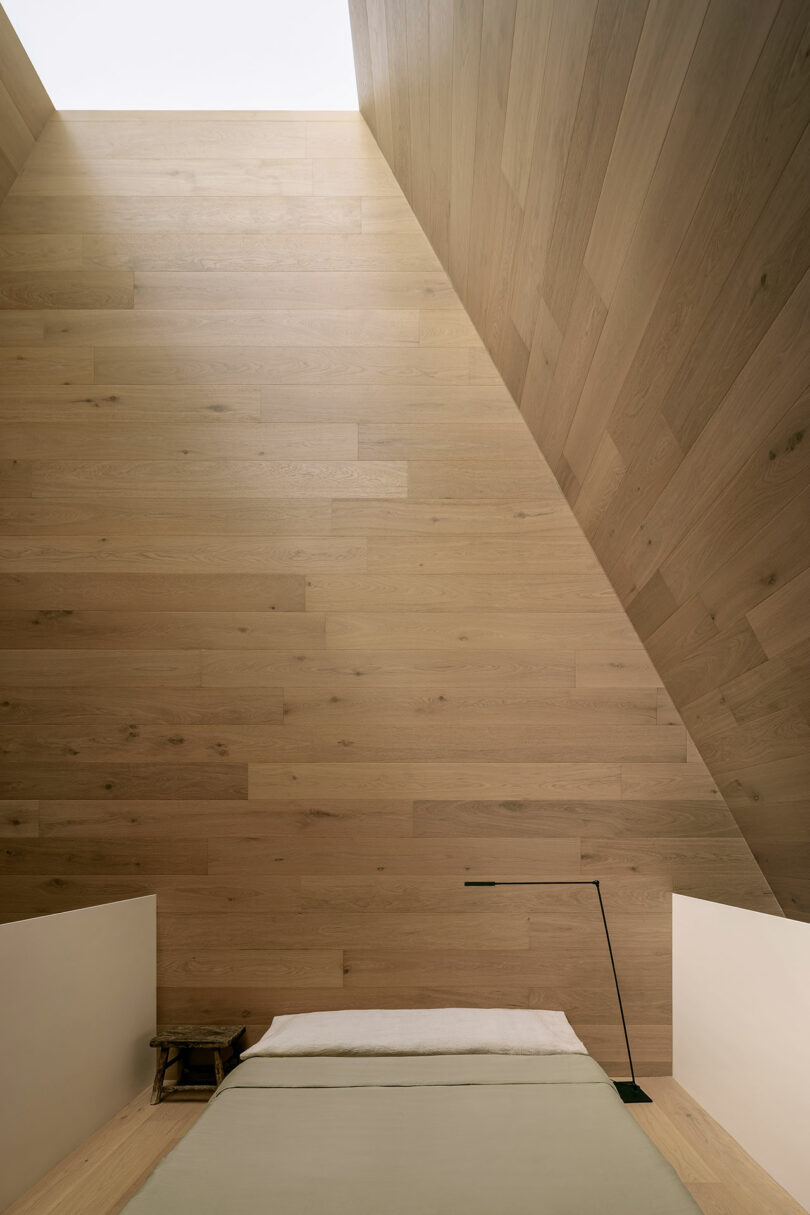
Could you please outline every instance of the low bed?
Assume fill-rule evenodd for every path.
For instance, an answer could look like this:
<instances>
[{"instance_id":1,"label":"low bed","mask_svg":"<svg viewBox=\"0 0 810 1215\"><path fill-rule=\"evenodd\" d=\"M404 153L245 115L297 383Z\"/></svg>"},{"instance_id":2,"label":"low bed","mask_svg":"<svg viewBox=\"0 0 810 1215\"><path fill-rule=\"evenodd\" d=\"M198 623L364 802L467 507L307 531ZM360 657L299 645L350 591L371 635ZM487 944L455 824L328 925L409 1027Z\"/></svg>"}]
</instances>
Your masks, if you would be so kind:
<instances>
[{"instance_id":1,"label":"low bed","mask_svg":"<svg viewBox=\"0 0 810 1215\"><path fill-rule=\"evenodd\" d=\"M202 1117L125 1208L125 1215L412 1215L693 1215L700 1211L671 1168L624 1108L608 1076L580 1047L530 1053L461 1052L439 1053L360 1053L356 1046L335 1054L260 1053L261 1047L225 1078Z\"/></svg>"}]
</instances>

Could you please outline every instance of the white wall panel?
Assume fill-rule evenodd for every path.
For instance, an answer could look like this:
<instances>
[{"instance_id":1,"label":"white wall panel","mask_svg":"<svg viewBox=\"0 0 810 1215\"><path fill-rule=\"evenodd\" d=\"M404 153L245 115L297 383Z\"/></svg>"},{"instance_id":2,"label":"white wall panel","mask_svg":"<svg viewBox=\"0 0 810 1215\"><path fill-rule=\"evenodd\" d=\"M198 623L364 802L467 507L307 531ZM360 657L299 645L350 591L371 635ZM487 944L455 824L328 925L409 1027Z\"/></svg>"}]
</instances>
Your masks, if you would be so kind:
<instances>
[{"instance_id":1,"label":"white wall panel","mask_svg":"<svg viewBox=\"0 0 810 1215\"><path fill-rule=\"evenodd\" d=\"M675 1079L802 1205L810 1208L810 955L810 924L684 896L673 895L673 1070Z\"/></svg>"},{"instance_id":2,"label":"white wall panel","mask_svg":"<svg viewBox=\"0 0 810 1215\"><path fill-rule=\"evenodd\" d=\"M2 1100L0 1104L0 1211L8 1205L133 1098L150 1082L155 1058L148 1044L155 1031L156 979L156 897L148 896L0 925L0 1040L4 1045Z\"/></svg>"}]
</instances>

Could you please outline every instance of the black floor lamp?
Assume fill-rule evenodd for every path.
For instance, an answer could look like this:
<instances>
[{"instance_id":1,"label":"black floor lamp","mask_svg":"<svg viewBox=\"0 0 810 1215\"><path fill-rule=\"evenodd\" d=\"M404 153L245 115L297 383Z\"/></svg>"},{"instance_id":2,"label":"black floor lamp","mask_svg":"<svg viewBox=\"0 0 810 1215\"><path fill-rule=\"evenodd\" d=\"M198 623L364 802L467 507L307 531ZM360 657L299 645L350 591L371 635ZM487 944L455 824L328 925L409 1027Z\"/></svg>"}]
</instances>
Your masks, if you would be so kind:
<instances>
[{"instance_id":1,"label":"black floor lamp","mask_svg":"<svg viewBox=\"0 0 810 1215\"><path fill-rule=\"evenodd\" d=\"M613 1081L614 1085L623 1102L628 1103L649 1103L653 1100L639 1087L636 1080L622 1000L604 906L601 893L599 880L579 880L561 881L465 881L465 887L529 886L574 885L593 885L596 889L613 975L631 1076L631 1081Z\"/></svg>"}]
</instances>

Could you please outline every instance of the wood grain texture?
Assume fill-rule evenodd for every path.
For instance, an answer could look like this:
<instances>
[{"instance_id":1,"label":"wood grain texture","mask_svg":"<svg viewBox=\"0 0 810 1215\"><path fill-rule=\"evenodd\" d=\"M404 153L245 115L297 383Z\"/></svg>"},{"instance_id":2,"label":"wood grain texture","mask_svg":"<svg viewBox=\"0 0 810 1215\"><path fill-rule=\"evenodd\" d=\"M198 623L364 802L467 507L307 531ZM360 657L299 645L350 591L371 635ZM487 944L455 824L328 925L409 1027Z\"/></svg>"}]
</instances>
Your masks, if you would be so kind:
<instances>
[{"instance_id":1,"label":"wood grain texture","mask_svg":"<svg viewBox=\"0 0 810 1215\"><path fill-rule=\"evenodd\" d=\"M0 203L10 190L54 110L53 106L4 10L0 6Z\"/></svg>"},{"instance_id":2,"label":"wood grain texture","mask_svg":"<svg viewBox=\"0 0 810 1215\"><path fill-rule=\"evenodd\" d=\"M351 12L358 61L370 28L386 28L387 40L358 73L361 110L767 876L786 878L784 858L799 853L810 832L810 819L778 817L786 798L803 798L800 782L810 755L806 665L810 503L807 500L808 377L810 371L810 43L807 6L801 0L497 0L442 6L447 23L401 76L401 32L384 0L356 0ZM381 120L396 90L414 93L424 66L452 82L452 122L428 112L428 130L398 128ZM809 887L792 879L780 888L783 910L810 920ZM411 186L423 167L433 166L434 145L449 162L449 175L431 174L426 195ZM430 471L413 466L412 485L427 490ZM379 450L385 433L368 431L361 443Z\"/></svg>"},{"instance_id":3,"label":"wood grain texture","mask_svg":"<svg viewBox=\"0 0 810 1215\"><path fill-rule=\"evenodd\" d=\"M118 1114L62 1161L9 1208L16 1215L76 1215L79 1211L92 1215L115 1215L141 1186L156 1165L182 1138L206 1108L203 1100L165 1101L155 1107L149 1104L150 1088L122 1109Z\"/></svg>"},{"instance_id":4,"label":"wood grain texture","mask_svg":"<svg viewBox=\"0 0 810 1215\"><path fill-rule=\"evenodd\" d=\"M638 1055L652 1071L669 1070L669 894L673 887L770 911L777 905L577 522L397 186L365 126L361 117L223 116L60 116L0 214L0 268L7 271L0 357L11 373L0 389L5 462L0 468L0 665L5 685L0 707L0 914L10 919L156 891L160 909L161 1018L266 1022L276 1012L318 1008L460 1004L564 1006L601 1061L622 1070L614 1000L591 889L465 890L464 878L602 877ZM453 54L464 73L452 86L439 53L423 76L430 99L446 98L448 126L434 138L430 170L407 152L426 117L425 99L392 99L387 112L402 147L397 164L424 201L437 181L451 181L463 213L464 181L486 183L488 158L466 175L447 165L450 113L462 114L478 55L474 36ZM370 60L404 35L410 63L431 38L452 49L451 6L413 5L369 32ZM529 96L503 97L510 175L523 181L519 141ZM572 315L600 316L587 283L572 296ZM773 621L753 618L751 645L772 647ZM487 15L504 63L510 25ZM486 215L477 204L467 216L477 246ZM770 693L740 683L740 705ZM519 7L517 29L531 25L533 8ZM567 399L579 372L557 382ZM289 193L311 179L315 193Z\"/></svg>"}]
</instances>

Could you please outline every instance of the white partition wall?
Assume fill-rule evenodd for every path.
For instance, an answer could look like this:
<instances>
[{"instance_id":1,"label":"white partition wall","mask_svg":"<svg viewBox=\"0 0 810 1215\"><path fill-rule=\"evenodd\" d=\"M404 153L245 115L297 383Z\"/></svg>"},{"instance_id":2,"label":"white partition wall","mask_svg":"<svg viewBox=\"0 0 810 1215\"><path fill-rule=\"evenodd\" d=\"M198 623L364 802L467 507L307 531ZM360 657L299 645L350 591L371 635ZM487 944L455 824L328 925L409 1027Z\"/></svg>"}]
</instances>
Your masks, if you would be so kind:
<instances>
[{"instance_id":1,"label":"white partition wall","mask_svg":"<svg viewBox=\"0 0 810 1215\"><path fill-rule=\"evenodd\" d=\"M118 1111L151 1081L154 1054L147 1045L155 1027L156 989L155 896L148 896L0 926L0 1040L5 1045L0 1110L0 1211L9 1204Z\"/></svg>"},{"instance_id":2,"label":"white partition wall","mask_svg":"<svg viewBox=\"0 0 810 1215\"><path fill-rule=\"evenodd\" d=\"M810 1209L810 924L679 895L673 895L673 1070L675 1079L707 1110L774 1179L805 1207Z\"/></svg>"}]
</instances>

